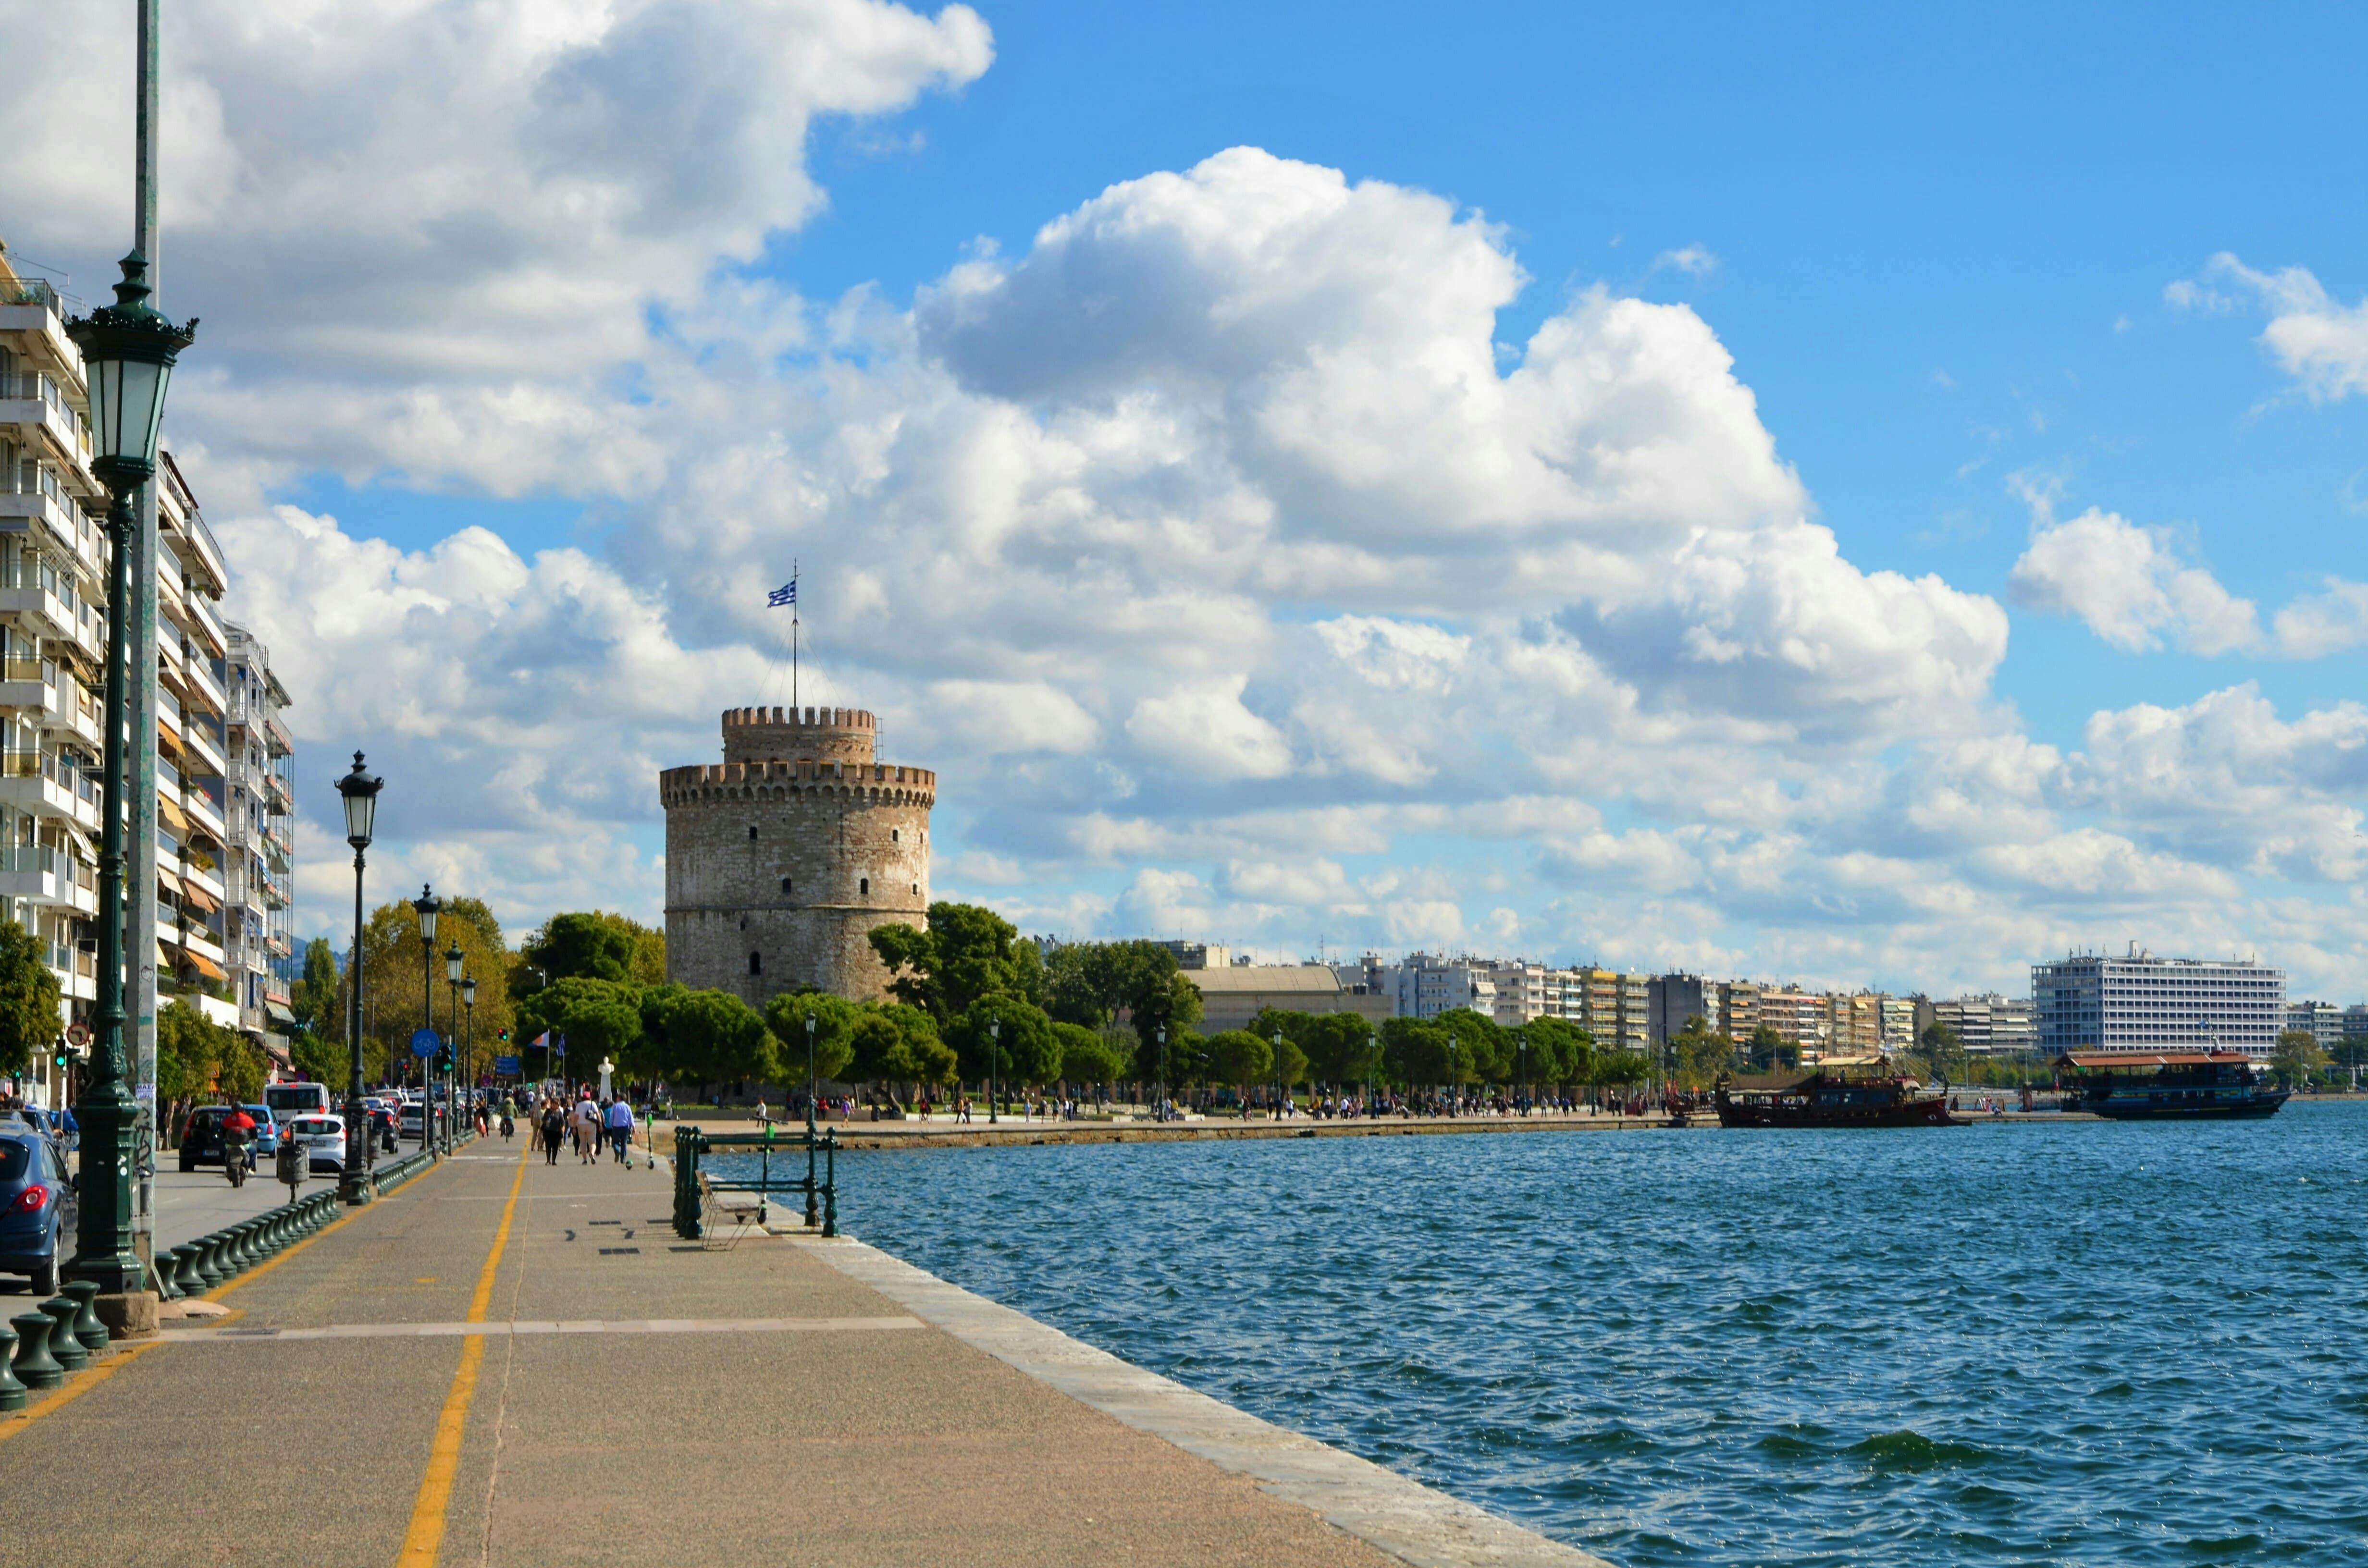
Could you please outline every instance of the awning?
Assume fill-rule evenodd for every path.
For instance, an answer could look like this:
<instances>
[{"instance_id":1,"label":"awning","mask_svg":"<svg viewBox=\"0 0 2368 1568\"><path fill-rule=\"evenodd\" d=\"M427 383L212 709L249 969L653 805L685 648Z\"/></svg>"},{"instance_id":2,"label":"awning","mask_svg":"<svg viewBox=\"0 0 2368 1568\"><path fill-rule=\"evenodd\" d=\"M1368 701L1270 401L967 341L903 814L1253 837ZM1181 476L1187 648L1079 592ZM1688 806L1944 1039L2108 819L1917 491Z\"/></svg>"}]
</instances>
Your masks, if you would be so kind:
<instances>
[{"instance_id":1,"label":"awning","mask_svg":"<svg viewBox=\"0 0 2368 1568\"><path fill-rule=\"evenodd\" d=\"M211 979L220 981L227 979L226 971L201 954L190 949L183 949L184 956L187 961L202 974Z\"/></svg>"},{"instance_id":2,"label":"awning","mask_svg":"<svg viewBox=\"0 0 2368 1568\"><path fill-rule=\"evenodd\" d=\"M176 832L186 835L188 830L188 819L178 805L167 796L159 793L158 803L160 814Z\"/></svg>"},{"instance_id":3,"label":"awning","mask_svg":"<svg viewBox=\"0 0 2368 1568\"><path fill-rule=\"evenodd\" d=\"M158 885L162 891L176 898L184 896L186 891L179 878L160 864L157 869Z\"/></svg>"},{"instance_id":4,"label":"awning","mask_svg":"<svg viewBox=\"0 0 2368 1568\"><path fill-rule=\"evenodd\" d=\"M273 1021L291 1026L295 1023L295 1017L290 1008L267 997L266 1006L267 1014Z\"/></svg>"},{"instance_id":5,"label":"awning","mask_svg":"<svg viewBox=\"0 0 2368 1568\"><path fill-rule=\"evenodd\" d=\"M220 903L192 879L180 882L184 903L193 905L202 913L211 914L217 912L221 907Z\"/></svg>"}]
</instances>

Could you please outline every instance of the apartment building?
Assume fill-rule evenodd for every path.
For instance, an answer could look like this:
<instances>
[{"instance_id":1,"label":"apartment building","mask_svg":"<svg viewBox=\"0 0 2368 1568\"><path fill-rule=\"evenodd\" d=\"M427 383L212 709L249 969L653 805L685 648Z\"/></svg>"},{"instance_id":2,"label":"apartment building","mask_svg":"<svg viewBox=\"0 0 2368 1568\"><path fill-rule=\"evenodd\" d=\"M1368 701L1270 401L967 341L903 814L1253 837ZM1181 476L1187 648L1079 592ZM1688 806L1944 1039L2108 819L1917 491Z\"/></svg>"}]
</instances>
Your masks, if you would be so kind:
<instances>
[{"instance_id":1,"label":"apartment building","mask_svg":"<svg viewBox=\"0 0 2368 1568\"><path fill-rule=\"evenodd\" d=\"M1827 1036L1825 998L1819 994L1793 987L1760 987L1758 998L1758 1025L1772 1028L1781 1039L1804 1051L1825 1051Z\"/></svg>"},{"instance_id":2,"label":"apartment building","mask_svg":"<svg viewBox=\"0 0 2368 1568\"><path fill-rule=\"evenodd\" d=\"M1647 982L1647 1031L1649 1043L1657 1048L1683 1030L1688 1019L1698 1017L1713 1030L1722 1027L1725 988L1720 983L1683 972L1655 976Z\"/></svg>"},{"instance_id":3,"label":"apartment building","mask_svg":"<svg viewBox=\"0 0 2368 1568\"><path fill-rule=\"evenodd\" d=\"M292 1021L288 987L293 973L292 746L281 716L290 699L271 668L268 648L244 628L229 624L226 675L227 835L225 945L241 1028L284 1051L286 1031Z\"/></svg>"},{"instance_id":4,"label":"apartment building","mask_svg":"<svg viewBox=\"0 0 2368 1568\"><path fill-rule=\"evenodd\" d=\"M215 607L227 586L227 567L193 494L169 451L160 457L158 483L155 774L157 795L154 844L159 1003L176 996L226 1027L241 1024L228 947L227 824L227 631ZM284 1040L273 1053L276 1066L287 1065Z\"/></svg>"},{"instance_id":5,"label":"apartment building","mask_svg":"<svg viewBox=\"0 0 2368 1568\"><path fill-rule=\"evenodd\" d=\"M106 541L95 519L104 514L108 499L89 466L92 449L81 356L63 330L69 305L45 279L20 277L0 250L0 903L36 938L60 981L66 1020L86 1017L96 994L96 869L101 778Z\"/></svg>"},{"instance_id":6,"label":"apartment building","mask_svg":"<svg viewBox=\"0 0 2368 1568\"><path fill-rule=\"evenodd\" d=\"M1467 1007L1495 1017L1495 984L1486 963L1465 958L1453 959L1417 950L1408 954L1399 965L1383 971L1385 990L1394 1016L1428 1018L1454 1008Z\"/></svg>"},{"instance_id":7,"label":"apartment building","mask_svg":"<svg viewBox=\"0 0 2368 1568\"><path fill-rule=\"evenodd\" d=\"M1747 1044L1758 1028L1759 1021L1759 1002L1762 987L1753 982L1729 982L1723 987L1721 1013L1717 1021L1737 1046Z\"/></svg>"},{"instance_id":8,"label":"apartment building","mask_svg":"<svg viewBox=\"0 0 2368 1568\"><path fill-rule=\"evenodd\" d=\"M1877 993L1861 992L1853 994L1831 993L1825 997L1825 1053L1834 1056L1866 1057L1879 1055L1883 1050L1883 1005L1890 999Z\"/></svg>"},{"instance_id":9,"label":"apartment building","mask_svg":"<svg viewBox=\"0 0 2368 1568\"><path fill-rule=\"evenodd\" d=\"M2285 972L2252 959L2220 960L2162 959L2133 947L2124 958L2082 953L2032 966L2036 1047L2052 1056L2069 1051L2149 1051L2217 1048L2241 1051L2262 1060L2271 1055L2285 1017Z\"/></svg>"},{"instance_id":10,"label":"apartment building","mask_svg":"<svg viewBox=\"0 0 2368 1568\"><path fill-rule=\"evenodd\" d=\"M1560 1016L1564 991L1559 975L1543 965L1517 960L1489 963L1486 967L1493 992L1493 1018L1498 1025L1510 1028L1544 1016Z\"/></svg>"},{"instance_id":11,"label":"apartment building","mask_svg":"<svg viewBox=\"0 0 2368 1568\"><path fill-rule=\"evenodd\" d=\"M1926 1016L1931 1005L1920 996L1903 997L1884 996L1880 1006L1882 1048L1887 1052L1896 1053L1912 1051L1919 1040L1923 1028L1930 1020Z\"/></svg>"},{"instance_id":12,"label":"apartment building","mask_svg":"<svg viewBox=\"0 0 2368 1568\"><path fill-rule=\"evenodd\" d=\"M2347 1034L2347 1009L2327 1003L2306 1000L2289 1004L2285 1011L2284 1029L2310 1033L2321 1050L2332 1050Z\"/></svg>"}]
</instances>

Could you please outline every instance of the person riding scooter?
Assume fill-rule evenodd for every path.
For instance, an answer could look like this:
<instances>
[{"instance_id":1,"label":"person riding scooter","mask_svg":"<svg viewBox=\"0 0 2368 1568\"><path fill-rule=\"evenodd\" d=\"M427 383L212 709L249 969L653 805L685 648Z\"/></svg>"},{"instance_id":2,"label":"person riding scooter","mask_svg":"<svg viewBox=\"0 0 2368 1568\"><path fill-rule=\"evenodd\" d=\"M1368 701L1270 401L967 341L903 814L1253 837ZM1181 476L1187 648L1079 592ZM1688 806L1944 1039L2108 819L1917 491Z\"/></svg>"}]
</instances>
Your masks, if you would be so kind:
<instances>
[{"instance_id":1,"label":"person riding scooter","mask_svg":"<svg viewBox=\"0 0 2368 1568\"><path fill-rule=\"evenodd\" d=\"M222 1124L222 1132L225 1174L233 1187L241 1187L253 1163L253 1135L257 1124L253 1118L243 1107L233 1104Z\"/></svg>"}]
</instances>

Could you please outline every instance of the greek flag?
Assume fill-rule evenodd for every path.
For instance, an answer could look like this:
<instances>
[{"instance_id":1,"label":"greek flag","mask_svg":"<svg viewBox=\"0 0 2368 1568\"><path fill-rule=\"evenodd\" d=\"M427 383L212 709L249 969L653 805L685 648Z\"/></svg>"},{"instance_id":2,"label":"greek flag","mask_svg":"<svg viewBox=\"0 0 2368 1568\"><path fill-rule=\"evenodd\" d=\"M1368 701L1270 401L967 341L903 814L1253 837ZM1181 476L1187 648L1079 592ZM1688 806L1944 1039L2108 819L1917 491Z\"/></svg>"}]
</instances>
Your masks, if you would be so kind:
<instances>
[{"instance_id":1,"label":"greek flag","mask_svg":"<svg viewBox=\"0 0 2368 1568\"><path fill-rule=\"evenodd\" d=\"M794 607L797 602L797 585L795 576L788 584L768 593L768 608Z\"/></svg>"}]
</instances>

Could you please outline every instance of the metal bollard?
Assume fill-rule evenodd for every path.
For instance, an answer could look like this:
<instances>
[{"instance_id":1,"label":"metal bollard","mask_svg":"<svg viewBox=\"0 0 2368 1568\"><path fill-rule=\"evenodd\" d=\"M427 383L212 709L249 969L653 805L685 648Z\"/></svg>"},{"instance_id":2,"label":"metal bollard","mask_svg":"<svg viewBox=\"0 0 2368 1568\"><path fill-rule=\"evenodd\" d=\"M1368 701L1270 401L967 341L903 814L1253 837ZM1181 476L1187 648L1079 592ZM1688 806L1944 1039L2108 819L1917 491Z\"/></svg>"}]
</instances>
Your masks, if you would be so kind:
<instances>
[{"instance_id":1,"label":"metal bollard","mask_svg":"<svg viewBox=\"0 0 2368 1568\"><path fill-rule=\"evenodd\" d=\"M19 1339L15 1329L0 1322L0 1412L22 1410L28 1403L28 1392L25 1384L18 1381L8 1364Z\"/></svg>"},{"instance_id":2,"label":"metal bollard","mask_svg":"<svg viewBox=\"0 0 2368 1568\"><path fill-rule=\"evenodd\" d=\"M14 1375L28 1391L59 1388L64 1380L65 1370L49 1352L49 1341L56 1322L43 1312L31 1312L11 1317L9 1321L17 1332L17 1345L11 1362Z\"/></svg>"},{"instance_id":3,"label":"metal bollard","mask_svg":"<svg viewBox=\"0 0 2368 1568\"><path fill-rule=\"evenodd\" d=\"M170 1248L169 1254L174 1284L183 1296L193 1296L202 1293L208 1287L196 1264L201 1249L188 1244L179 1244Z\"/></svg>"},{"instance_id":4,"label":"metal bollard","mask_svg":"<svg viewBox=\"0 0 2368 1568\"><path fill-rule=\"evenodd\" d=\"M74 1324L79 1313L79 1306L70 1298L58 1295L40 1304L40 1311L51 1317L55 1324L49 1342L49 1353L68 1374L78 1373L89 1364L90 1356L74 1334Z\"/></svg>"},{"instance_id":5,"label":"metal bollard","mask_svg":"<svg viewBox=\"0 0 2368 1568\"><path fill-rule=\"evenodd\" d=\"M99 1290L96 1282L85 1280L67 1281L62 1288L61 1294L74 1300L79 1309L72 1327L74 1336L96 1359L110 1354L110 1334L96 1312L94 1302Z\"/></svg>"}]
</instances>

